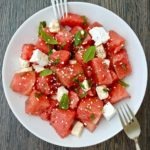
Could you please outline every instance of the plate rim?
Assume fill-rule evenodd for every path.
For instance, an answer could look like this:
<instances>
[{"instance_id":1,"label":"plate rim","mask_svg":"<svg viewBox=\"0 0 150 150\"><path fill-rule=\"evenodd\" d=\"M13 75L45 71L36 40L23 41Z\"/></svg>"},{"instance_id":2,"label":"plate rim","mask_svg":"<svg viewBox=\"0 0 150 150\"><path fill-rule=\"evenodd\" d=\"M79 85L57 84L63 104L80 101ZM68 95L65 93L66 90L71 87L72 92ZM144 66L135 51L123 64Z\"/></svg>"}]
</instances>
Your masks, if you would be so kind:
<instances>
[{"instance_id":1,"label":"plate rim","mask_svg":"<svg viewBox=\"0 0 150 150\"><path fill-rule=\"evenodd\" d=\"M43 8L27 18L17 29L11 38L8 44L4 55L2 67L2 81L4 94L6 98L8 104L12 112L20 123L31 133L35 136L42 140L55 145L60 146L73 148L86 147L91 146L102 143L112 138L116 135L121 131L122 131L122 127L120 131L119 129L118 132L113 133L110 137L99 142L97 140L95 143L89 144L87 143L83 145L77 146L62 144L58 144L60 143L54 142L52 143L45 138L36 133L31 130L23 123L21 119L17 114L15 111L15 110L10 103L10 101L7 94L7 89L4 83L5 83L5 74L4 76L7 54L8 56L8 51L9 47L12 42L14 38L17 34L26 24L30 20L39 13L41 13L43 11L52 7L52 5L49 6L44 8ZM93 5L95 7L100 7L102 9L111 13L115 16L122 21L123 21L123 23L127 24L127 25L136 37L142 49L142 53L144 61L146 74L145 75L145 81L146 83L144 88L143 89L144 92L143 93L141 102L136 112L135 113L136 115L139 110L143 102L145 94L146 94L147 85L148 81L148 69L147 60L146 58L144 49L137 35L134 31L129 25L126 21L123 20L120 16L116 14L112 11L102 6L95 4L87 2L68 2L69 5L76 4L89 5Z\"/></svg>"}]
</instances>

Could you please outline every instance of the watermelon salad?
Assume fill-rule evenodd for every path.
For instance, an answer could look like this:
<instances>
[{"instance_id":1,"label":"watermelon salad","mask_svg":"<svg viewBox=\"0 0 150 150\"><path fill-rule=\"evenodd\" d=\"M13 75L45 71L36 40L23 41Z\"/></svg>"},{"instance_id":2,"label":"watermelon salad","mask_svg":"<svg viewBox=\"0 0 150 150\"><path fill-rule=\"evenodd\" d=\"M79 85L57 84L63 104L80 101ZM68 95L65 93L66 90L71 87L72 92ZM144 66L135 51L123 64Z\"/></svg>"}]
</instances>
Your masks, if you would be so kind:
<instances>
[{"instance_id":1,"label":"watermelon salad","mask_svg":"<svg viewBox=\"0 0 150 150\"><path fill-rule=\"evenodd\" d=\"M71 134L75 136L80 136L84 128L87 128L91 133L95 130L101 119L103 116L108 122L116 113L116 108L112 105L130 96L126 89L129 85L123 81L124 78L130 75L132 71L127 52L125 48L125 39L118 33L112 30L108 31L105 28L100 22L89 22L86 16L81 16L76 14L68 13L68 15L58 20L54 20L48 24L44 21L40 22L38 30L38 39L36 43L28 43L23 45L20 58L18 58L20 63L20 70L14 74L11 84L11 89L15 92L28 97L25 103L25 112L29 115L37 116L44 120L48 121L58 134L63 138Z\"/></svg>"}]
</instances>

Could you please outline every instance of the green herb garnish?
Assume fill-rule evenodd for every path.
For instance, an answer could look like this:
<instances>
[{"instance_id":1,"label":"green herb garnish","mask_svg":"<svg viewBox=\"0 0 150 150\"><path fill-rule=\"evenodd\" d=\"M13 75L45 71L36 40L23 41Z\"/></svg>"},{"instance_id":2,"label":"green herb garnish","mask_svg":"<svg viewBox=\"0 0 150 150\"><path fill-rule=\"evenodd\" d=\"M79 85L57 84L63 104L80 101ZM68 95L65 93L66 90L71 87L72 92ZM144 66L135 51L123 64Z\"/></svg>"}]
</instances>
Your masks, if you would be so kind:
<instances>
[{"instance_id":1,"label":"green herb garnish","mask_svg":"<svg viewBox=\"0 0 150 150\"><path fill-rule=\"evenodd\" d=\"M85 92L79 95L79 96L81 99L85 97L86 97L87 93Z\"/></svg>"},{"instance_id":2,"label":"green herb garnish","mask_svg":"<svg viewBox=\"0 0 150 150\"><path fill-rule=\"evenodd\" d=\"M52 74L53 72L53 71L49 69L46 69L40 72L40 74L41 78L43 76L47 76Z\"/></svg>"},{"instance_id":3,"label":"green herb garnish","mask_svg":"<svg viewBox=\"0 0 150 150\"><path fill-rule=\"evenodd\" d=\"M46 21L41 21L43 22L40 22L38 33L39 37L41 35L41 31L44 30L42 29L46 27Z\"/></svg>"},{"instance_id":4,"label":"green herb garnish","mask_svg":"<svg viewBox=\"0 0 150 150\"><path fill-rule=\"evenodd\" d=\"M123 86L124 87L130 87L128 86L130 85L125 82L121 80L119 80L119 84Z\"/></svg>"},{"instance_id":5,"label":"green herb garnish","mask_svg":"<svg viewBox=\"0 0 150 150\"><path fill-rule=\"evenodd\" d=\"M93 121L95 118L95 114L92 113L90 116L90 119Z\"/></svg>"},{"instance_id":6,"label":"green herb garnish","mask_svg":"<svg viewBox=\"0 0 150 150\"><path fill-rule=\"evenodd\" d=\"M64 94L61 99L61 100L59 104L59 108L66 110L69 108L69 99L67 94Z\"/></svg>"},{"instance_id":7,"label":"green herb garnish","mask_svg":"<svg viewBox=\"0 0 150 150\"><path fill-rule=\"evenodd\" d=\"M86 32L83 30L79 31L75 34L74 40L75 38L74 45L76 46L80 45L84 39L86 35ZM84 34L82 34L83 31Z\"/></svg>"},{"instance_id":8,"label":"green herb garnish","mask_svg":"<svg viewBox=\"0 0 150 150\"><path fill-rule=\"evenodd\" d=\"M81 83L79 83L80 87L83 89L85 89L85 86Z\"/></svg>"},{"instance_id":9,"label":"green herb garnish","mask_svg":"<svg viewBox=\"0 0 150 150\"><path fill-rule=\"evenodd\" d=\"M107 93L107 92L111 91L107 88L104 88L103 91Z\"/></svg>"},{"instance_id":10,"label":"green herb garnish","mask_svg":"<svg viewBox=\"0 0 150 150\"><path fill-rule=\"evenodd\" d=\"M49 56L53 53L52 49L50 49L48 53L48 57Z\"/></svg>"},{"instance_id":11,"label":"green herb garnish","mask_svg":"<svg viewBox=\"0 0 150 150\"><path fill-rule=\"evenodd\" d=\"M89 47L83 55L83 59L85 63L86 63L91 60L95 57L96 47L94 46L90 46L92 47Z\"/></svg>"},{"instance_id":12,"label":"green herb garnish","mask_svg":"<svg viewBox=\"0 0 150 150\"><path fill-rule=\"evenodd\" d=\"M81 16L83 20L83 25L87 25L87 17L85 16Z\"/></svg>"},{"instance_id":13,"label":"green herb garnish","mask_svg":"<svg viewBox=\"0 0 150 150\"><path fill-rule=\"evenodd\" d=\"M59 64L60 62L60 58L58 58L54 60L53 63L55 65Z\"/></svg>"},{"instance_id":14,"label":"green herb garnish","mask_svg":"<svg viewBox=\"0 0 150 150\"><path fill-rule=\"evenodd\" d=\"M39 98L38 99L42 96L42 93L36 93L34 94L35 98Z\"/></svg>"},{"instance_id":15,"label":"green herb garnish","mask_svg":"<svg viewBox=\"0 0 150 150\"><path fill-rule=\"evenodd\" d=\"M44 31L43 32L43 28L40 32L40 35L44 41L48 44L50 44L55 45L59 43L51 36Z\"/></svg>"}]
</instances>

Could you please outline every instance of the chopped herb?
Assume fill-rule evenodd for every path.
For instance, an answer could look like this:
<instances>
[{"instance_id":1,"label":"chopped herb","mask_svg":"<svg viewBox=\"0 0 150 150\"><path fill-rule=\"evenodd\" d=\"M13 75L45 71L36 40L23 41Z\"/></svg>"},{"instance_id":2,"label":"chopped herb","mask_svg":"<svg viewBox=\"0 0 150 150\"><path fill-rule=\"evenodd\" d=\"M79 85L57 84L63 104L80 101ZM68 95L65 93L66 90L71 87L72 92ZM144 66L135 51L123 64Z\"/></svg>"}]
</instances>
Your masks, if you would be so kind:
<instances>
[{"instance_id":1,"label":"chopped herb","mask_svg":"<svg viewBox=\"0 0 150 150\"><path fill-rule=\"evenodd\" d=\"M88 80L89 87L92 87L93 83L92 80Z\"/></svg>"},{"instance_id":2,"label":"chopped herb","mask_svg":"<svg viewBox=\"0 0 150 150\"><path fill-rule=\"evenodd\" d=\"M81 83L79 83L80 87L83 89L85 89L85 86Z\"/></svg>"},{"instance_id":3,"label":"chopped herb","mask_svg":"<svg viewBox=\"0 0 150 150\"><path fill-rule=\"evenodd\" d=\"M54 45L58 44L58 43L53 37L49 35L44 31L43 32L43 28L40 32L40 35L44 41L48 44L50 44Z\"/></svg>"},{"instance_id":4,"label":"chopped herb","mask_svg":"<svg viewBox=\"0 0 150 150\"><path fill-rule=\"evenodd\" d=\"M42 93L36 93L34 94L35 98L39 98L38 99L42 96Z\"/></svg>"},{"instance_id":5,"label":"chopped herb","mask_svg":"<svg viewBox=\"0 0 150 150\"><path fill-rule=\"evenodd\" d=\"M44 30L42 29L46 27L46 21L41 21L43 22L40 22L38 33L39 37L41 35L41 31Z\"/></svg>"},{"instance_id":6,"label":"chopped herb","mask_svg":"<svg viewBox=\"0 0 150 150\"><path fill-rule=\"evenodd\" d=\"M40 72L40 74L41 78L43 76L47 76L52 74L53 72L53 71L49 69L46 69Z\"/></svg>"},{"instance_id":7,"label":"chopped herb","mask_svg":"<svg viewBox=\"0 0 150 150\"><path fill-rule=\"evenodd\" d=\"M85 16L81 16L84 21L83 20L83 25L87 25L87 17Z\"/></svg>"},{"instance_id":8,"label":"chopped herb","mask_svg":"<svg viewBox=\"0 0 150 150\"><path fill-rule=\"evenodd\" d=\"M107 92L111 91L107 88L104 88L103 91L107 93Z\"/></svg>"},{"instance_id":9,"label":"chopped herb","mask_svg":"<svg viewBox=\"0 0 150 150\"><path fill-rule=\"evenodd\" d=\"M59 108L66 110L69 108L69 99L67 94L64 94L61 99L61 100L59 104Z\"/></svg>"},{"instance_id":10,"label":"chopped herb","mask_svg":"<svg viewBox=\"0 0 150 150\"><path fill-rule=\"evenodd\" d=\"M74 40L75 38L74 44L75 46L79 46L81 44L85 37L86 36L86 32L83 30L79 31L75 34ZM84 34L82 34L83 31Z\"/></svg>"},{"instance_id":11,"label":"chopped herb","mask_svg":"<svg viewBox=\"0 0 150 150\"><path fill-rule=\"evenodd\" d=\"M94 46L90 46L92 47L89 47L85 53L83 55L83 59L85 63L86 63L91 60L95 57L96 47Z\"/></svg>"},{"instance_id":12,"label":"chopped herb","mask_svg":"<svg viewBox=\"0 0 150 150\"><path fill-rule=\"evenodd\" d=\"M54 60L53 63L55 65L59 64L60 62L60 58L58 58Z\"/></svg>"},{"instance_id":13,"label":"chopped herb","mask_svg":"<svg viewBox=\"0 0 150 150\"><path fill-rule=\"evenodd\" d=\"M86 97L87 93L85 92L79 95L79 96L81 99L85 97Z\"/></svg>"},{"instance_id":14,"label":"chopped herb","mask_svg":"<svg viewBox=\"0 0 150 150\"><path fill-rule=\"evenodd\" d=\"M121 80L119 80L119 84L123 86L124 87L130 87L128 86L130 85L125 82Z\"/></svg>"},{"instance_id":15,"label":"chopped herb","mask_svg":"<svg viewBox=\"0 0 150 150\"><path fill-rule=\"evenodd\" d=\"M49 56L53 53L52 49L50 49L48 53L48 57Z\"/></svg>"},{"instance_id":16,"label":"chopped herb","mask_svg":"<svg viewBox=\"0 0 150 150\"><path fill-rule=\"evenodd\" d=\"M73 78L73 82L79 83L79 81L78 76L77 76Z\"/></svg>"},{"instance_id":17,"label":"chopped herb","mask_svg":"<svg viewBox=\"0 0 150 150\"><path fill-rule=\"evenodd\" d=\"M122 69L126 71L127 69L127 65L123 63L124 64L121 64Z\"/></svg>"},{"instance_id":18,"label":"chopped herb","mask_svg":"<svg viewBox=\"0 0 150 150\"><path fill-rule=\"evenodd\" d=\"M93 121L95 118L95 114L92 113L90 116L90 119Z\"/></svg>"}]
</instances>

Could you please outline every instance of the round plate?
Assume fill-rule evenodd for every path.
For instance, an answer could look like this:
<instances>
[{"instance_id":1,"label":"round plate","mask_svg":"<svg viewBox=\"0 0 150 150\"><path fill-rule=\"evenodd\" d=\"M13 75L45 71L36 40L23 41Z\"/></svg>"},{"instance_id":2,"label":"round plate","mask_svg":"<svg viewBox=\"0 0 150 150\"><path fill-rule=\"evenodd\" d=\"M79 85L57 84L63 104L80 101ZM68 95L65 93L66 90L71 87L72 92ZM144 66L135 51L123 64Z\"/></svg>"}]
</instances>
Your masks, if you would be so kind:
<instances>
[{"instance_id":1,"label":"round plate","mask_svg":"<svg viewBox=\"0 0 150 150\"><path fill-rule=\"evenodd\" d=\"M19 69L19 65L18 61L21 52L21 48L24 43L31 43L36 41L39 22L45 20L49 23L54 17L53 11L52 7L48 7L38 12L25 21L16 32L12 38L7 48L4 59L3 66L2 74L3 78L3 85L5 94L9 105L12 111L20 122L32 133L41 139L50 143L62 146L71 147L82 147L89 146L106 141L107 140L117 134L122 128L117 114L111 121L107 121L104 119L101 120L96 130L92 133L91 133L85 129L80 139L71 135L63 139L58 136L54 130L49 124L48 122L42 120L38 117L30 116L26 114L24 110L26 97L13 92L10 88L10 84L15 71ZM128 90L131 96L131 98L123 101L116 105L116 107L125 102L129 104L134 113L136 113L141 105L145 93L147 82L147 66L145 57L143 49L137 37L131 28L119 17L112 12L102 7L92 4L80 2L71 2L68 4L70 12L76 13L81 15L85 15L92 21L97 21L104 25L107 30L115 30L126 39L126 48L128 52L131 63L133 69L133 73L127 78L126 77L126 82L130 84Z\"/></svg>"}]
</instances>

